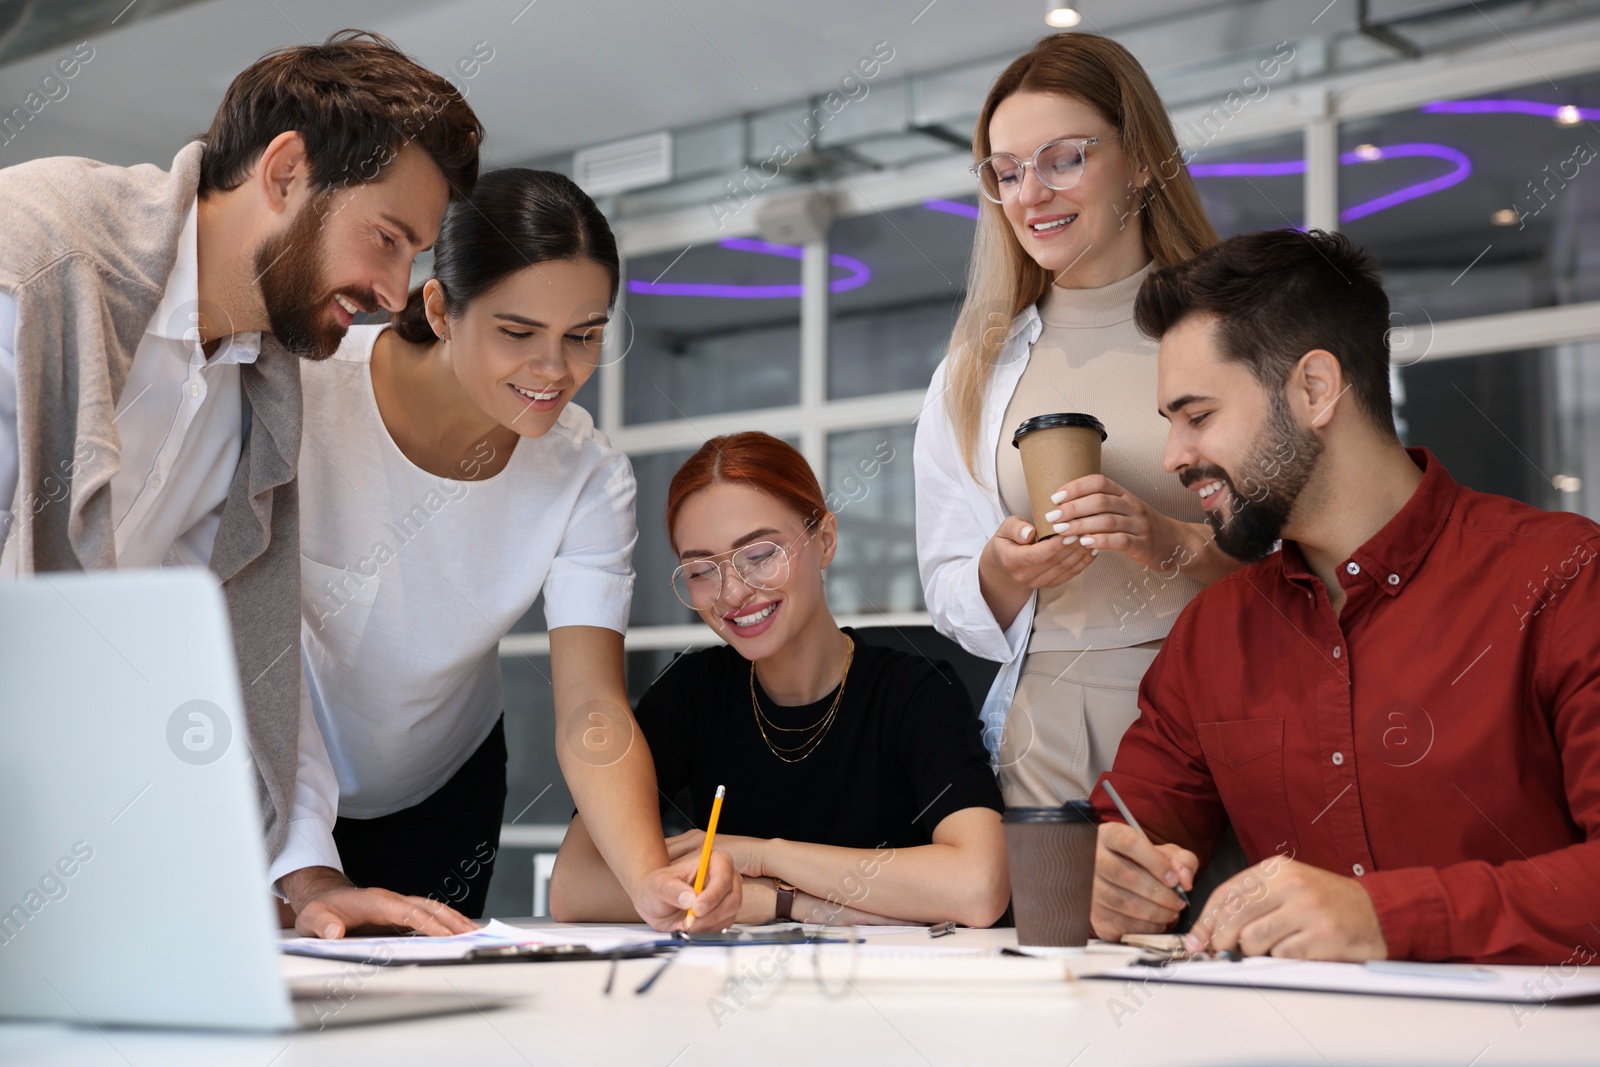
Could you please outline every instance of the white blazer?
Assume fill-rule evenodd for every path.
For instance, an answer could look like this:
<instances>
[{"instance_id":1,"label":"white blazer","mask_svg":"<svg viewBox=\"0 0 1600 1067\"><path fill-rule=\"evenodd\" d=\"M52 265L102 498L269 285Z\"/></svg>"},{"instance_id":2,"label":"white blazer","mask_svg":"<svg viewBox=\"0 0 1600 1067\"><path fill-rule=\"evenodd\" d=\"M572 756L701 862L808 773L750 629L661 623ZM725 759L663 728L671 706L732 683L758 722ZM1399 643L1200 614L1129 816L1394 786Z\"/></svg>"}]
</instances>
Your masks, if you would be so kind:
<instances>
[{"instance_id":1,"label":"white blazer","mask_svg":"<svg viewBox=\"0 0 1600 1067\"><path fill-rule=\"evenodd\" d=\"M1044 325L1035 307L1030 305L1012 321L985 394L977 465L986 486L973 479L960 455L943 400L949 355L936 369L916 427L914 450L916 523L919 569L928 609L936 629L974 655L1003 664L984 702L981 714L986 745L997 753L1003 726L1015 691L1031 633L1038 593L1031 595L1008 629L1001 631L980 591L978 563L983 548L1008 513L999 495L996 456L1000 424Z\"/></svg>"}]
</instances>

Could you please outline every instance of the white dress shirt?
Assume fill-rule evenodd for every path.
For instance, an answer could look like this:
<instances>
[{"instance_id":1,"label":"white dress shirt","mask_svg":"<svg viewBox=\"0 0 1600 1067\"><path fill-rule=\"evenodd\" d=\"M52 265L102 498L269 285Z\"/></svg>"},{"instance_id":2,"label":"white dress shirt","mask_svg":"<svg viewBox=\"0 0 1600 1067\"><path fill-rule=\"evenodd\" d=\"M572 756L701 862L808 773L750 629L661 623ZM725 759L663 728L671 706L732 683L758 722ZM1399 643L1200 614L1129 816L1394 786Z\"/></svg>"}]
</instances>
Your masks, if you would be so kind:
<instances>
[{"instance_id":1,"label":"white dress shirt","mask_svg":"<svg viewBox=\"0 0 1600 1067\"><path fill-rule=\"evenodd\" d=\"M4 559L14 520L14 500L18 476L19 450L17 423L17 395L15 350L16 312L15 302L8 293L0 292L0 560Z\"/></svg>"},{"instance_id":2,"label":"white dress shirt","mask_svg":"<svg viewBox=\"0 0 1600 1067\"><path fill-rule=\"evenodd\" d=\"M161 301L139 344L114 416L120 441L120 465L110 484L118 568L208 564L224 504L241 454L243 425L239 364L254 362L260 351L260 333L242 333L226 338L209 361L200 346L195 317L198 301L197 221L195 204L189 206L178 243L178 256ZM0 296L0 364L0 500L15 508L18 457L16 409L15 303L7 293ZM0 549L0 577L14 578L18 572L14 554Z\"/></svg>"},{"instance_id":3,"label":"white dress shirt","mask_svg":"<svg viewBox=\"0 0 1600 1067\"><path fill-rule=\"evenodd\" d=\"M177 257L160 303L137 347L114 417L120 443L120 467L109 483L118 567L207 566L231 483L242 453L244 428L239 365L256 361L260 350L260 333L246 332L226 337L208 361L197 333L198 269L196 204L190 204L179 236ZM268 880L300 867L329 862L316 847L321 827L332 827L337 790L312 718L304 700L301 725L301 773L296 785L296 812L311 825L290 824L289 839ZM17 578L18 564L9 540L18 476L16 348L16 307L11 295L0 292L0 500L6 507L0 514L0 580Z\"/></svg>"}]
</instances>

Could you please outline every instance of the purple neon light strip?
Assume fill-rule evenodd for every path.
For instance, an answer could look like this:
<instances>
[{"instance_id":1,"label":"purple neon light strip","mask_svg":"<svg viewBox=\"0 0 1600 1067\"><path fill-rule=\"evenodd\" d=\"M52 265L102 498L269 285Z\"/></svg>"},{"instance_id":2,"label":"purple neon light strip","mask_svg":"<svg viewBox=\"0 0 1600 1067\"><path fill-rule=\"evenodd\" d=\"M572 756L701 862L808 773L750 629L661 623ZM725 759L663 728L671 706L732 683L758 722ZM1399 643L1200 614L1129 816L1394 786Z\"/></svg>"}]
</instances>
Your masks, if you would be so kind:
<instances>
[{"instance_id":1,"label":"purple neon light strip","mask_svg":"<svg viewBox=\"0 0 1600 1067\"><path fill-rule=\"evenodd\" d=\"M687 282L657 282L630 280L627 287L630 293L667 296L736 299L777 299L800 298L803 290L802 284L749 285ZM862 287L871 279L871 270L862 260L834 252L829 258L831 265L852 272L850 276L829 281L830 292L839 293ZM804 254L803 248L746 238L729 238L718 243L726 249L800 260Z\"/></svg>"},{"instance_id":2,"label":"purple neon light strip","mask_svg":"<svg viewBox=\"0 0 1600 1067\"><path fill-rule=\"evenodd\" d=\"M1440 114L1480 114L1503 113L1522 114L1553 118L1560 117L1563 106L1534 101L1518 100L1459 100L1431 102L1422 106L1421 112ZM1573 107L1579 121L1600 121L1600 109L1586 109Z\"/></svg>"},{"instance_id":3,"label":"purple neon light strip","mask_svg":"<svg viewBox=\"0 0 1600 1067\"><path fill-rule=\"evenodd\" d=\"M1405 202L1427 196L1463 182L1472 174L1472 163L1464 153L1448 146L1430 143L1410 143L1376 147L1377 154L1365 156L1355 152L1341 153L1340 162L1345 165L1391 158L1414 157L1428 157L1441 159L1455 164L1455 169L1434 179L1410 185L1341 211L1341 222L1348 222L1368 216Z\"/></svg>"},{"instance_id":4,"label":"purple neon light strip","mask_svg":"<svg viewBox=\"0 0 1600 1067\"><path fill-rule=\"evenodd\" d=\"M1303 159L1279 162L1243 162L1208 164L1191 164L1188 168L1191 177L1261 177L1290 175L1304 173L1307 165Z\"/></svg>"},{"instance_id":5,"label":"purple neon light strip","mask_svg":"<svg viewBox=\"0 0 1600 1067\"><path fill-rule=\"evenodd\" d=\"M803 258L803 248L800 246L777 244L754 238L727 238L718 242L719 247L732 250L749 252L799 260Z\"/></svg>"},{"instance_id":6,"label":"purple neon light strip","mask_svg":"<svg viewBox=\"0 0 1600 1067\"><path fill-rule=\"evenodd\" d=\"M976 205L945 199L926 199L922 205L925 209L976 220L979 216L979 209Z\"/></svg>"},{"instance_id":7,"label":"purple neon light strip","mask_svg":"<svg viewBox=\"0 0 1600 1067\"><path fill-rule=\"evenodd\" d=\"M1408 143L1375 147L1375 153L1365 154L1353 151L1340 154L1341 165L1352 165L1394 158L1417 157L1437 158L1454 164L1454 169L1439 177L1406 186L1341 211L1341 222L1348 222L1368 216L1405 202L1423 197L1464 182L1472 172L1471 160L1457 149L1437 143ZM1192 177L1230 177L1277 176L1303 173L1307 167L1304 160L1276 162L1244 162L1190 165L1189 171Z\"/></svg>"}]
</instances>

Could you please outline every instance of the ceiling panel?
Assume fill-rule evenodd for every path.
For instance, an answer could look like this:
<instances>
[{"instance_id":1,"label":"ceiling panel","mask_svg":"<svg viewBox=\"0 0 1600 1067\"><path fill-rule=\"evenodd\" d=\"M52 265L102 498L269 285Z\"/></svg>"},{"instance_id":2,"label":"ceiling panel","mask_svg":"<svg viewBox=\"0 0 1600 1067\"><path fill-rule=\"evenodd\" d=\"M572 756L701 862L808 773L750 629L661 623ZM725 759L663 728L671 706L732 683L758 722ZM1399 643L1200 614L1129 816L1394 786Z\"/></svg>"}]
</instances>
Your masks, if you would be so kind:
<instances>
[{"instance_id":1,"label":"ceiling panel","mask_svg":"<svg viewBox=\"0 0 1600 1067\"><path fill-rule=\"evenodd\" d=\"M0 166L51 154L87 154L114 164L164 159L206 125L232 76L269 49L322 38L338 28L357 26L387 33L424 64L440 72L456 71L491 135L486 152L491 165L519 161L645 132L737 115L827 92L881 41L893 52L879 80L1017 53L1047 31L1042 0L811 0L778 4L763 0L533 0L209 0L93 36L94 58L68 88L11 143L0 144ZM1082 4L1090 26L1101 29L1220 6L1200 0L1100 0ZM19 105L69 46L56 46L0 68L0 113ZM475 56L493 56L462 78L458 64Z\"/></svg>"}]
</instances>

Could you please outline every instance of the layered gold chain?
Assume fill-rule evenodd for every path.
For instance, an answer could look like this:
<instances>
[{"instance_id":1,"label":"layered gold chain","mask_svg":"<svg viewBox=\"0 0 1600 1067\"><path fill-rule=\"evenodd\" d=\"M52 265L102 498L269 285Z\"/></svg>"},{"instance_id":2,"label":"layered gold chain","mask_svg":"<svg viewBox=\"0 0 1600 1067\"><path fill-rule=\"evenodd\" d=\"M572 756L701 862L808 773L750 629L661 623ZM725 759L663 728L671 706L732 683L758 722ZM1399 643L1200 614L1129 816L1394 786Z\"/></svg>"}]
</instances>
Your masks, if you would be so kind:
<instances>
[{"instance_id":1,"label":"layered gold chain","mask_svg":"<svg viewBox=\"0 0 1600 1067\"><path fill-rule=\"evenodd\" d=\"M750 692L752 708L760 734L770 751L779 759L789 763L800 762L814 752L831 728L838 714L854 653L854 641L846 634L847 650L840 684L835 698L823 716L813 724L800 727L783 727L772 721L762 710L757 693L755 663L750 664ZM810 734L793 747L782 747L773 743L768 733L769 727L773 732Z\"/></svg>"}]
</instances>

